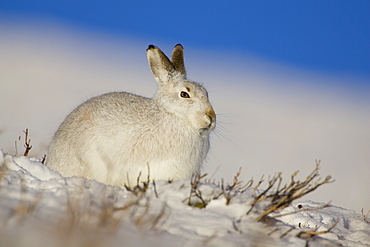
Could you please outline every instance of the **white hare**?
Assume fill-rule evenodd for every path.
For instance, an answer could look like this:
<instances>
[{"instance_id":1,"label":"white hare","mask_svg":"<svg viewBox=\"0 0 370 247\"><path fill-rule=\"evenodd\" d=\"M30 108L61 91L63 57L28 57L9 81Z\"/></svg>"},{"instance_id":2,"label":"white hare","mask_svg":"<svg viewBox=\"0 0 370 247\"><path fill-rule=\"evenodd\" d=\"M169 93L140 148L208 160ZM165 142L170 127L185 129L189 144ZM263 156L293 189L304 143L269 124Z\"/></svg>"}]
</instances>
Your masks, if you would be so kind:
<instances>
[{"instance_id":1,"label":"white hare","mask_svg":"<svg viewBox=\"0 0 370 247\"><path fill-rule=\"evenodd\" d=\"M122 186L135 186L140 175L140 181L146 181L149 175L150 180L172 180L188 178L198 173L209 149L209 134L216 126L216 115L208 99L208 94L204 87L195 82L186 80L183 47L179 44L174 47L171 62L160 49L151 44L146 51L148 60L152 73L158 84L158 90L153 98L148 98L124 92L114 92L92 98L82 104L69 114L54 135L49 148L47 165L65 176L81 176L108 184Z\"/></svg>"}]
</instances>

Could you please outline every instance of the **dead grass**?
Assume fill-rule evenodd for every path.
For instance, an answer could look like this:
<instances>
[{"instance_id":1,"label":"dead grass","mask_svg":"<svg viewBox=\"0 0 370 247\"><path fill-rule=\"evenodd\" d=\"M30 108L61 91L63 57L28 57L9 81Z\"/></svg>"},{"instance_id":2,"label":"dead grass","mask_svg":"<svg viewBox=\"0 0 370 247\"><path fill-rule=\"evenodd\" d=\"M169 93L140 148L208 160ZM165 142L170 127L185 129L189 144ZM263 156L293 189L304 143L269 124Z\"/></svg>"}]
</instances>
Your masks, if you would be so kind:
<instances>
[{"instance_id":1,"label":"dead grass","mask_svg":"<svg viewBox=\"0 0 370 247\"><path fill-rule=\"evenodd\" d=\"M297 237L303 239L308 239L313 237L316 236L323 234L330 233L333 228L337 225L339 221L336 221L333 225L326 230L324 231L318 231L318 228L316 228L312 230L303 230L296 234Z\"/></svg>"},{"instance_id":2,"label":"dead grass","mask_svg":"<svg viewBox=\"0 0 370 247\"><path fill-rule=\"evenodd\" d=\"M265 222L269 225L273 224L275 219L280 217L305 211L319 210L330 206L330 202L322 206L311 208L300 208L296 211L284 214L278 214L281 210L290 205L294 201L314 191L322 185L334 182L331 178L331 176L328 176L323 179L319 178L319 172L320 162L316 162L316 167L303 181L295 180L298 172L292 173L290 183L282 186L282 178L281 173L278 174L269 179L267 188L258 193L255 197L247 214L249 214L258 203L264 202L268 202L268 206L258 213L257 221ZM328 233L337 225L338 221L324 231L318 231L319 228L302 230L295 235L299 238L304 239L308 241L314 237L323 234ZM297 229L297 227L293 226L281 234L280 238L284 237L293 231ZM254 190L256 192L263 182L263 178L261 178ZM268 233L270 235L280 230L276 228ZM273 213L278 213L272 216Z\"/></svg>"},{"instance_id":3,"label":"dead grass","mask_svg":"<svg viewBox=\"0 0 370 247\"><path fill-rule=\"evenodd\" d=\"M317 189L322 185L334 182L331 178L331 176L327 176L323 179L319 178L320 161L317 161L314 170L302 181L296 179L298 172L294 172L291 176L290 183L283 185L282 173L279 173L267 180L267 188L263 189L259 189L265 182L263 177L259 180L257 184L252 190L254 197L249 210L246 214L249 215L252 211L258 215L256 220L265 223L267 227L271 227L276 222L276 218L305 211L319 210L330 206L330 202L322 206L311 208L300 208L296 211L284 214L278 213L283 209L289 206L294 201L301 198ZM226 205L229 205L232 200L237 194L245 192L251 188L254 181L250 180L245 183L239 181L240 169L234 177L232 184L224 185L224 180L218 183L212 182L221 189L221 193L213 198L216 199L220 196L224 196L226 200ZM199 187L202 179L209 183L209 180L205 179L205 175L192 178L191 183L191 190L190 195L187 199L190 206L202 208L206 208L208 202L202 197L202 193ZM312 237L330 232L335 227L338 222L336 222L328 229L324 231L316 231L319 229L314 229L300 230L295 236L309 241ZM280 233L280 239L291 233L293 230L297 230L297 227L293 226L284 232ZM274 228L267 234L270 235L276 232L281 232L278 228ZM262 204L267 204L267 206L253 210L256 206ZM236 232L240 232L234 221L233 226ZM365 221L369 213L364 218ZM194 198L196 199L194 203Z\"/></svg>"},{"instance_id":4,"label":"dead grass","mask_svg":"<svg viewBox=\"0 0 370 247\"><path fill-rule=\"evenodd\" d=\"M29 132L27 128L24 132L25 136L25 141L24 145L25 151L23 155L24 156L28 156L29 153L32 148L31 141L29 138Z\"/></svg>"},{"instance_id":5,"label":"dead grass","mask_svg":"<svg viewBox=\"0 0 370 247\"><path fill-rule=\"evenodd\" d=\"M366 223L370 223L370 218L368 217L370 213L370 210L368 210L368 211L365 215L364 210L362 207L361 214L363 218Z\"/></svg>"},{"instance_id":6,"label":"dead grass","mask_svg":"<svg viewBox=\"0 0 370 247\"><path fill-rule=\"evenodd\" d=\"M30 133L28 128L27 128L23 131L24 137L24 146L23 144L24 149L23 156L29 156L31 150L33 146L31 145L31 141L30 136L29 138ZM19 152L18 151L18 141L20 141L22 140L22 136L19 136L17 141L15 141L15 156L18 156ZM45 153L41 159L40 159L42 164L45 164L47 155Z\"/></svg>"},{"instance_id":7,"label":"dead grass","mask_svg":"<svg viewBox=\"0 0 370 247\"><path fill-rule=\"evenodd\" d=\"M224 186L224 182L222 178L221 183L222 195L225 197L226 201L226 205L230 205L229 204L232 198L234 198L237 194L242 193L243 193L249 189L253 185L253 181L252 179L247 182L248 183L243 183L243 181L239 181L239 177L241 173L241 167L234 177L233 182L232 184Z\"/></svg>"},{"instance_id":8,"label":"dead grass","mask_svg":"<svg viewBox=\"0 0 370 247\"><path fill-rule=\"evenodd\" d=\"M32 148L31 141L29 137L29 132L28 127L27 129L23 131L24 135L25 135L24 140L24 145L25 151L23 152L23 156L28 156L30 151ZM15 141L15 156L19 155L18 154L18 141L20 141L23 139L21 138L23 137L19 136L17 141Z\"/></svg>"},{"instance_id":9,"label":"dead grass","mask_svg":"<svg viewBox=\"0 0 370 247\"><path fill-rule=\"evenodd\" d=\"M281 172L269 179L267 188L258 193L251 205L251 209L246 213L249 214L257 203L264 201L269 201L269 206L261 212L259 218L258 216L257 221L263 221L270 218L270 214L281 210L290 205L293 201L298 199L314 191L322 185L334 182L331 178L331 176L327 176L326 178L322 179L318 178L319 174L318 172L319 170L320 162L316 162L316 166L314 170L302 181L296 180L298 172L292 173L290 183L282 186L282 179ZM258 187L263 183L263 177L258 184L254 189L257 191Z\"/></svg>"},{"instance_id":10,"label":"dead grass","mask_svg":"<svg viewBox=\"0 0 370 247\"><path fill-rule=\"evenodd\" d=\"M331 178L331 176L328 176L323 179L319 178L319 173L320 163L318 160L314 169L302 182L296 179L298 171L292 174L290 183L283 185L282 173L279 173L272 177L267 182L268 184L266 189L259 190L259 189L265 181L263 177L257 183L252 192L255 196L247 215L250 214L257 204L263 202L268 202L268 206L258 213L257 221L265 221L270 219L272 214L280 211L291 204L294 201L314 191L322 185L334 182ZM239 170L234 177L232 184L224 185L224 180L218 183L213 182L213 184L221 188L221 194L213 196L215 200L221 195L225 196L227 206L230 202L237 194L245 192L251 188L254 182L252 179L244 183L243 181L239 181L241 170ZM193 176L191 180L191 189L189 197L184 199L188 201L188 205L191 206L205 209L209 201L203 198L202 193L199 187L203 179L207 184L210 181L206 179L207 174L203 175ZM303 209L298 210L288 214L293 214L301 211L316 210L330 206L329 202L326 205L315 208ZM282 215L280 214L272 217L276 218L287 215L287 214Z\"/></svg>"},{"instance_id":11,"label":"dead grass","mask_svg":"<svg viewBox=\"0 0 370 247\"><path fill-rule=\"evenodd\" d=\"M206 208L207 205L209 201L205 200L202 195L202 191L200 190L199 185L201 184L201 180L207 176L207 174L203 174L205 175L193 175L190 181L191 187L190 193L188 198L184 199L183 202L188 201L187 204L190 206L200 208Z\"/></svg>"},{"instance_id":12,"label":"dead grass","mask_svg":"<svg viewBox=\"0 0 370 247\"><path fill-rule=\"evenodd\" d=\"M148 191L154 190L155 198L159 198L155 181L150 181L150 170L146 182L140 182L140 175L137 180L137 185L133 187L125 186L126 190L131 194L123 205L118 207L111 201L107 199L112 191L105 191L106 195L102 196L98 210L88 207L88 212L81 211L81 205L87 204L83 200L85 187L81 186L80 191L80 196L71 197L67 196L65 221L57 226L58 231L63 232L67 237L74 231L94 232L115 233L124 223L133 223L140 231L159 231L168 218L167 205L164 201L158 208L159 200L154 202ZM334 182L329 175L323 179L319 178L319 172L320 162L316 162L316 167L303 181L297 180L298 171L292 174L289 183L284 185L281 172L267 180L267 188L260 189L265 182L263 176L252 189L254 183L253 178L245 183L240 180L241 169L236 173L231 184L225 183L223 179L219 183L211 183L219 188L221 192L210 197L204 198L201 187L202 184L211 182L206 178L207 174L194 176L190 179L190 187L189 196L182 200L190 206L205 209L210 201L221 196L225 197L225 204L229 205L237 195L249 191L254 195L250 208L246 215L249 215L252 211L257 214L256 220L264 223L269 227L272 221L288 214L276 214L296 200L314 191L323 185ZM12 217L18 217L20 223L35 213L41 201L42 192L31 201L21 197L17 206L13 208ZM304 239L309 239L315 236L330 232L335 227L336 223L325 231L316 231L319 229L300 230L295 236ZM32 147L28 129L24 131L25 136L24 145L25 150L23 155L28 156ZM290 214L311 210L318 210L329 206L329 203L321 207L306 209L300 209ZM28 195L27 187L22 181L20 196ZM297 227L291 227L280 235L281 239L291 233ZM363 220L369 223L369 210L365 216L362 209ZM3 165L0 170L0 181L6 172ZM269 235L279 232L276 228L269 231ZM235 222L233 222L234 229L241 234ZM91 204L98 203L91 200ZM46 156L42 158L43 162Z\"/></svg>"}]
</instances>

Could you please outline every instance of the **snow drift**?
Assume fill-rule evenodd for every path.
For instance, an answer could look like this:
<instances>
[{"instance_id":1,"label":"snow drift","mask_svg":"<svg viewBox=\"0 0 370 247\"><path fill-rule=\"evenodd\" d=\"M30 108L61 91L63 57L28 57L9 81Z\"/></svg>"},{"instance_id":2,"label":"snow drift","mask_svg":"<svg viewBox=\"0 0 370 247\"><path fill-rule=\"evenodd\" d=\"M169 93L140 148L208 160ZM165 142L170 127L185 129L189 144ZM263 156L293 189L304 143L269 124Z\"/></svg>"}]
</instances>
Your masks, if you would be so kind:
<instances>
[{"instance_id":1,"label":"snow drift","mask_svg":"<svg viewBox=\"0 0 370 247\"><path fill-rule=\"evenodd\" d=\"M267 201L262 201L256 204L250 214L247 214L258 191L250 188L242 193L233 191L233 196L225 196L221 187L209 182L201 182L194 186L194 180L159 181L131 189L109 186L80 177L63 177L33 158L11 156L0 151L0 246L39 246L46 243L50 246L149 246L303 246L308 242L310 246L370 246L370 229L369 220L351 210L344 209L333 205L324 208L325 203L309 201L294 202L283 210L272 214L268 223L255 220L267 205ZM206 207L196 207L200 198L208 203ZM313 231L322 232L330 232L311 237L309 233ZM194 196L194 188L199 196Z\"/></svg>"}]
</instances>

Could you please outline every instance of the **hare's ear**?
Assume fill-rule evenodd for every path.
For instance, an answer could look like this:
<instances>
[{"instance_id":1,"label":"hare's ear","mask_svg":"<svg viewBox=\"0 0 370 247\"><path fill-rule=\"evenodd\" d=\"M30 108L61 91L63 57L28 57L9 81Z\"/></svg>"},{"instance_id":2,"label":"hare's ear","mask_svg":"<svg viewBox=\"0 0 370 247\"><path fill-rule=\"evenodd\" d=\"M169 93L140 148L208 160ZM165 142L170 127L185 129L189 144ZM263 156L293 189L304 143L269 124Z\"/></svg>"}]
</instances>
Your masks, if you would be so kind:
<instances>
[{"instance_id":1,"label":"hare's ear","mask_svg":"<svg viewBox=\"0 0 370 247\"><path fill-rule=\"evenodd\" d=\"M146 49L148 61L151 69L151 71L158 84L164 84L168 82L170 78L174 75L175 71L175 68L173 64L168 58L158 47L151 45L150 44L147 50Z\"/></svg>"},{"instance_id":2,"label":"hare's ear","mask_svg":"<svg viewBox=\"0 0 370 247\"><path fill-rule=\"evenodd\" d=\"M184 50L182 45L181 44L177 44L174 48L172 54L172 62L177 72L178 71L186 80L186 73L184 61Z\"/></svg>"}]
</instances>

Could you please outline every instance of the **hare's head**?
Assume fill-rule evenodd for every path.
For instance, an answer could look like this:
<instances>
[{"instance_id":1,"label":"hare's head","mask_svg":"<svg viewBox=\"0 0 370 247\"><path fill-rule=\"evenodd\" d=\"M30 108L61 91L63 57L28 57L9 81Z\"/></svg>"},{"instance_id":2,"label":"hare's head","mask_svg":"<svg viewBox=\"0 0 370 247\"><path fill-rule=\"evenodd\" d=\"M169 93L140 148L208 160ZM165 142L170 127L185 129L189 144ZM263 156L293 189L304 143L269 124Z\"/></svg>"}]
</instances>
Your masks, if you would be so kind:
<instances>
[{"instance_id":1,"label":"hare's head","mask_svg":"<svg viewBox=\"0 0 370 247\"><path fill-rule=\"evenodd\" d=\"M158 91L153 99L168 112L180 118L189 123L191 127L201 135L205 135L215 128L216 120L216 115L208 99L208 94L204 87L195 82L186 80L186 72L184 64L184 56L183 47L179 44L174 47L172 55L172 61L158 48L152 45L149 46L147 50L147 56L152 73L158 84Z\"/></svg>"}]
</instances>

